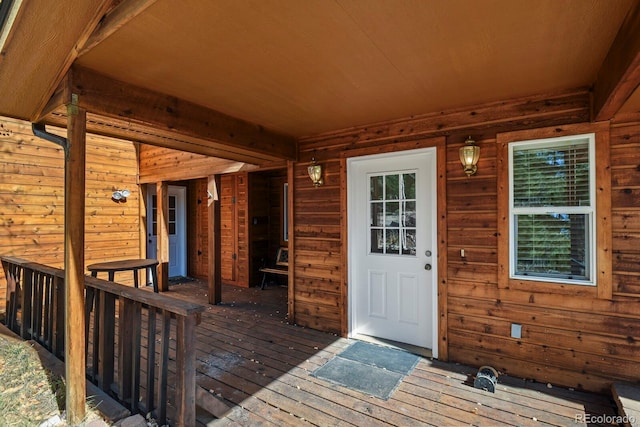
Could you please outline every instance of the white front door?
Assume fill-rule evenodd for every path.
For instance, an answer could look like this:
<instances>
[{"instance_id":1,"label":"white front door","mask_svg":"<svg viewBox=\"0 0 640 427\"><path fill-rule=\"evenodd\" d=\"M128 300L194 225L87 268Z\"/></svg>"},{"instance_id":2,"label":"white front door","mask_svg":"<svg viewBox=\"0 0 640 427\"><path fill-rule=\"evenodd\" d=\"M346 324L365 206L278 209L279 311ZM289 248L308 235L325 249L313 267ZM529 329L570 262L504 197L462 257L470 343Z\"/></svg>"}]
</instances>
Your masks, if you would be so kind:
<instances>
[{"instance_id":1,"label":"white front door","mask_svg":"<svg viewBox=\"0 0 640 427\"><path fill-rule=\"evenodd\" d=\"M437 350L437 302L435 282L437 277L436 228L437 200L436 193L436 148L428 148L395 153L360 157L347 159L348 187L348 214L350 335L363 334Z\"/></svg>"},{"instance_id":2,"label":"white front door","mask_svg":"<svg viewBox=\"0 0 640 427\"><path fill-rule=\"evenodd\" d=\"M176 186L168 186L169 210L168 209L169 239L169 277L187 276L186 255L186 187ZM156 185L149 184L147 193L148 197L147 230L148 237L147 244L147 256L154 259L157 255L157 208Z\"/></svg>"}]
</instances>

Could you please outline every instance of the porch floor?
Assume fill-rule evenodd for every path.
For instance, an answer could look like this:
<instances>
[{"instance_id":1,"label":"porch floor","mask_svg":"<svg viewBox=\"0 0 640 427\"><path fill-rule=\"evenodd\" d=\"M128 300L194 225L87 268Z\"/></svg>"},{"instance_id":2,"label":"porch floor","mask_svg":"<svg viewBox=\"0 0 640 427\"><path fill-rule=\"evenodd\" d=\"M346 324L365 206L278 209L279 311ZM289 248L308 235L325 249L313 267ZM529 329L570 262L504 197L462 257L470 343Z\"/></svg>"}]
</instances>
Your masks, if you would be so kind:
<instances>
[{"instance_id":1,"label":"porch floor","mask_svg":"<svg viewBox=\"0 0 640 427\"><path fill-rule=\"evenodd\" d=\"M570 390L500 375L495 394L474 388L473 383L477 369L421 357L417 365L386 401L315 377L310 374L356 341L290 324L287 319L287 288L270 286L266 289L223 287L223 304L208 307L197 330L197 367L198 403L214 414L198 410L199 425L367 425L452 425L513 425L526 426L609 425L616 409L610 397ZM206 305L206 282L191 281L171 286L168 295Z\"/></svg>"}]
</instances>

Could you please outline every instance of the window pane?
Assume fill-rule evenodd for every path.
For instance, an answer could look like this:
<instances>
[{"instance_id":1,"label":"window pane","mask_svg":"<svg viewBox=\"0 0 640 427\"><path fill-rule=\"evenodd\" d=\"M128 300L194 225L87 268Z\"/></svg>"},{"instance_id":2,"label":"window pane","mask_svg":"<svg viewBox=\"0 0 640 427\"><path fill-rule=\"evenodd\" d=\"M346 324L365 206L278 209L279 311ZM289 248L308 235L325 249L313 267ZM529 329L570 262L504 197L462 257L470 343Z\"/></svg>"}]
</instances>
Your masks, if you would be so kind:
<instances>
[{"instance_id":1,"label":"window pane","mask_svg":"<svg viewBox=\"0 0 640 427\"><path fill-rule=\"evenodd\" d=\"M383 241L384 243L383 231L382 229L371 229L371 253L383 253Z\"/></svg>"},{"instance_id":2,"label":"window pane","mask_svg":"<svg viewBox=\"0 0 640 427\"><path fill-rule=\"evenodd\" d=\"M386 229L386 245L385 252L389 254L399 254L399 229Z\"/></svg>"},{"instance_id":3,"label":"window pane","mask_svg":"<svg viewBox=\"0 0 640 427\"><path fill-rule=\"evenodd\" d=\"M375 176L370 178L370 200L383 200L383 176Z\"/></svg>"},{"instance_id":4,"label":"window pane","mask_svg":"<svg viewBox=\"0 0 640 427\"><path fill-rule=\"evenodd\" d=\"M587 143L565 144L554 147L550 146L534 148L513 148L513 206L518 207L569 206L587 206L591 205L589 187L589 147Z\"/></svg>"},{"instance_id":5,"label":"window pane","mask_svg":"<svg viewBox=\"0 0 640 427\"><path fill-rule=\"evenodd\" d=\"M399 175L386 175L385 178L385 187L386 193L385 200L397 200L399 197Z\"/></svg>"},{"instance_id":6,"label":"window pane","mask_svg":"<svg viewBox=\"0 0 640 427\"><path fill-rule=\"evenodd\" d=\"M380 202L375 202L370 204L371 210L370 226L383 226L383 204Z\"/></svg>"},{"instance_id":7,"label":"window pane","mask_svg":"<svg viewBox=\"0 0 640 427\"><path fill-rule=\"evenodd\" d=\"M584 214L556 214L526 215L516 215L516 275L529 276L527 275L553 277L569 279L588 280L590 270L587 259L591 244L589 237L588 215Z\"/></svg>"},{"instance_id":8,"label":"window pane","mask_svg":"<svg viewBox=\"0 0 640 427\"><path fill-rule=\"evenodd\" d=\"M401 198L408 199L416 199L415 192L415 173L411 173L402 175L403 196L405 196Z\"/></svg>"},{"instance_id":9,"label":"window pane","mask_svg":"<svg viewBox=\"0 0 640 427\"><path fill-rule=\"evenodd\" d=\"M407 255L416 255L416 230L415 229L411 230L402 230L402 254Z\"/></svg>"},{"instance_id":10,"label":"window pane","mask_svg":"<svg viewBox=\"0 0 640 427\"><path fill-rule=\"evenodd\" d=\"M399 227L399 202L385 202L385 226Z\"/></svg>"},{"instance_id":11,"label":"window pane","mask_svg":"<svg viewBox=\"0 0 640 427\"><path fill-rule=\"evenodd\" d=\"M416 227L416 202L411 201L409 202L403 202L403 226L410 227Z\"/></svg>"}]
</instances>

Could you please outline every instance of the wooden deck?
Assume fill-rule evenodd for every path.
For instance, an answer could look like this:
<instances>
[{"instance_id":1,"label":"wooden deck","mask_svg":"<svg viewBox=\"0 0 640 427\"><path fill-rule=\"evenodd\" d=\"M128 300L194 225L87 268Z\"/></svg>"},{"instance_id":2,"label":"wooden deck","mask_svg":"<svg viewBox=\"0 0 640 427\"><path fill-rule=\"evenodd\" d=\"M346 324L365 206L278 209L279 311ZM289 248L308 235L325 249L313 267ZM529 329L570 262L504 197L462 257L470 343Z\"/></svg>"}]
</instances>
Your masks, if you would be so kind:
<instances>
[{"instance_id":1,"label":"wooden deck","mask_svg":"<svg viewBox=\"0 0 640 427\"><path fill-rule=\"evenodd\" d=\"M223 304L207 307L197 328L197 366L198 404L208 408L213 415L201 410L197 413L200 425L356 425L360 426L391 425L479 426L512 425L524 426L615 425L616 410L611 397L574 391L504 376L499 377L495 394L473 388L473 382L477 369L423 358L386 401L314 377L309 375L355 341L289 324L286 317L286 287L269 287L265 289L224 287ZM201 303L206 303L206 284L195 281L171 286L168 295Z\"/></svg>"}]
</instances>

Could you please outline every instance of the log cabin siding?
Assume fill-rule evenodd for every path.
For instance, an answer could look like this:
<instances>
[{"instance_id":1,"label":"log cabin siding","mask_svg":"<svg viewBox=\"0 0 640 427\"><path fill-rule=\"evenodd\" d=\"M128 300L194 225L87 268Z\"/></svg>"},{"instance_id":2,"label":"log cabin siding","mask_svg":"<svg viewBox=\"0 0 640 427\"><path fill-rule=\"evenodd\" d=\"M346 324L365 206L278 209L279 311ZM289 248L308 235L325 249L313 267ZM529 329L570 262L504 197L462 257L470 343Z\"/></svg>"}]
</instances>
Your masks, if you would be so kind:
<instances>
[{"instance_id":1,"label":"log cabin siding","mask_svg":"<svg viewBox=\"0 0 640 427\"><path fill-rule=\"evenodd\" d=\"M447 268L440 272L439 282L446 284L445 314L439 319L446 326L441 332L440 354L443 358L476 366L490 365L504 373L560 385L595 391L607 390L612 380L639 381L640 367L637 362L640 351L640 313L637 308L640 301L640 192L640 124L617 125L610 132L613 256L613 299L604 299L572 289L565 294L498 288L498 182L496 164L496 134L516 130L535 129L589 121L588 93L574 93L561 96L532 98L412 118L303 139L300 144L300 162L294 166L294 231L295 241L293 294L295 299L293 316L296 323L340 334L347 331L346 227L340 228L340 220L346 213L346 197L340 194L339 180L347 177L336 160L346 150L359 149L373 153L387 150L394 145L430 136L446 135L446 237ZM472 135L482 149L477 174L469 178L463 173L457 152L467 135ZM305 171L312 155L323 165L325 186L314 188ZM522 339L511 338L511 323L522 324ZM461 258L459 249L465 249L465 258Z\"/></svg>"},{"instance_id":2,"label":"log cabin siding","mask_svg":"<svg viewBox=\"0 0 640 427\"><path fill-rule=\"evenodd\" d=\"M0 117L0 240L3 255L20 257L62 269L64 262L64 153L61 147L32 135L31 123ZM128 258L141 257L139 197L137 181L137 163L136 146L131 142L87 134L86 158L85 253L85 264ZM115 189L127 189L132 193L125 202L115 202L110 197ZM116 275L116 280L126 284L133 284L131 274ZM4 271L0 271L0 294L4 296L6 283ZM66 137L66 130L48 127L49 131ZM0 301L0 312L4 311L4 297Z\"/></svg>"}]
</instances>

